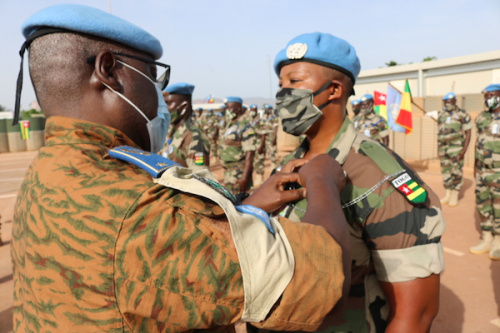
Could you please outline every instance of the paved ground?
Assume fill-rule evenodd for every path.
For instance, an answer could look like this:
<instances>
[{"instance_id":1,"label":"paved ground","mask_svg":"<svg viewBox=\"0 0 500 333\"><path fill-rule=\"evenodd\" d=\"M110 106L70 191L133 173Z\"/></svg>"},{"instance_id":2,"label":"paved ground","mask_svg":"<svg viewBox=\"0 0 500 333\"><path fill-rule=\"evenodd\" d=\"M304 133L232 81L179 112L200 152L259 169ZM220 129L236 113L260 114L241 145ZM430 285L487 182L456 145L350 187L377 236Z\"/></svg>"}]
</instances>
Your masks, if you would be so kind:
<instances>
[{"instance_id":1,"label":"paved ground","mask_svg":"<svg viewBox=\"0 0 500 333\"><path fill-rule=\"evenodd\" d=\"M447 332L486 333L500 332L500 261L494 262L489 259L487 255L473 255L468 253L468 248L479 241L478 217L474 207L474 183L471 170L466 170L464 186L458 207L452 208L444 206L444 212L447 222L447 229L443 239L445 250L446 269L441 278L441 298L440 311L435 321L431 333ZM0 213L2 217L2 238L5 246L0 247L0 333L12 332L12 274L10 260L10 236L12 225L12 214L16 195L24 173L35 153L31 152L0 154ZM441 197L444 193L438 165L432 162L423 164L413 163L417 167L426 166L420 172L422 177ZM222 177L220 166L214 165L213 172L218 178Z\"/></svg>"}]
</instances>

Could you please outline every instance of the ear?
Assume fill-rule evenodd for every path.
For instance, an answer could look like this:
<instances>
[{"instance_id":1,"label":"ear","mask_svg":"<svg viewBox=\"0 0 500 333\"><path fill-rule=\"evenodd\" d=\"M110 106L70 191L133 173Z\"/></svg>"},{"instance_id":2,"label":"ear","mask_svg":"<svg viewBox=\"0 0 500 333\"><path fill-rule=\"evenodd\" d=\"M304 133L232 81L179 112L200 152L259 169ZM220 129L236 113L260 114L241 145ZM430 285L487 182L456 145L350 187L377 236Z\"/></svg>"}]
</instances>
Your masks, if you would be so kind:
<instances>
[{"instance_id":1,"label":"ear","mask_svg":"<svg viewBox=\"0 0 500 333\"><path fill-rule=\"evenodd\" d=\"M332 80L331 83L331 85L329 89L330 94L328 98L330 101L339 99L343 96L345 89L341 82L336 80Z\"/></svg>"},{"instance_id":2,"label":"ear","mask_svg":"<svg viewBox=\"0 0 500 333\"><path fill-rule=\"evenodd\" d=\"M113 89L119 92L123 89L117 72L116 71L116 59L114 55L111 51L107 50L101 50L96 56L94 63L94 71L91 78L91 85L95 88L100 90L107 88L102 84L105 83Z\"/></svg>"}]
</instances>

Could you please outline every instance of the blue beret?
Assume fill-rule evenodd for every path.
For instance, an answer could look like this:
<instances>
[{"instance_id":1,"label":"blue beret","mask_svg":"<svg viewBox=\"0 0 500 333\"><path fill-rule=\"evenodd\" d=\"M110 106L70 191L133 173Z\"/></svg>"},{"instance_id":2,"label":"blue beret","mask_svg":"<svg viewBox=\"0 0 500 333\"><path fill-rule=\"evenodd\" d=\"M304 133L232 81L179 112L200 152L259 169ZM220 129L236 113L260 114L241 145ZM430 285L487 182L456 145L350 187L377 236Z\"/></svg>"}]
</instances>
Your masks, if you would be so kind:
<instances>
[{"instance_id":1,"label":"blue beret","mask_svg":"<svg viewBox=\"0 0 500 333\"><path fill-rule=\"evenodd\" d=\"M351 105L356 105L360 104L360 100L353 100L351 103Z\"/></svg>"},{"instance_id":2,"label":"blue beret","mask_svg":"<svg viewBox=\"0 0 500 333\"><path fill-rule=\"evenodd\" d=\"M236 102L237 103L242 104L243 102L242 98L235 96L231 96L227 97L224 101L224 103Z\"/></svg>"},{"instance_id":3,"label":"blue beret","mask_svg":"<svg viewBox=\"0 0 500 333\"><path fill-rule=\"evenodd\" d=\"M456 97L455 93L451 92L447 93L447 94L443 96L442 100L444 101L445 100L456 98Z\"/></svg>"},{"instance_id":4,"label":"blue beret","mask_svg":"<svg viewBox=\"0 0 500 333\"><path fill-rule=\"evenodd\" d=\"M195 86L191 84L183 82L179 82L179 83L172 84L167 86L163 91L168 92L171 94L188 95L192 95Z\"/></svg>"},{"instance_id":5,"label":"blue beret","mask_svg":"<svg viewBox=\"0 0 500 333\"><path fill-rule=\"evenodd\" d=\"M251 109L259 107L255 104L251 104L253 105L249 105L251 106L249 108Z\"/></svg>"},{"instance_id":6,"label":"blue beret","mask_svg":"<svg viewBox=\"0 0 500 333\"><path fill-rule=\"evenodd\" d=\"M203 111L203 108L201 107L199 107L194 110L196 111Z\"/></svg>"},{"instance_id":7,"label":"blue beret","mask_svg":"<svg viewBox=\"0 0 500 333\"><path fill-rule=\"evenodd\" d=\"M370 94L366 94L362 96L360 100L360 102L363 102L370 99L373 99L373 96Z\"/></svg>"},{"instance_id":8,"label":"blue beret","mask_svg":"<svg viewBox=\"0 0 500 333\"><path fill-rule=\"evenodd\" d=\"M22 33L26 39L36 32L44 28L58 28L95 36L110 40L149 54L158 60L162 55L163 51L159 40L141 28L120 18L108 13L92 7L82 5L68 4L59 4L42 9L31 16L22 26Z\"/></svg>"},{"instance_id":9,"label":"blue beret","mask_svg":"<svg viewBox=\"0 0 500 333\"><path fill-rule=\"evenodd\" d=\"M275 71L278 75L282 67L288 64L299 61L306 61L335 69L349 76L354 84L360 71L360 63L353 46L346 41L330 34L316 32L312 33L303 34L293 39L288 43L286 48L280 51L277 55L274 62L274 67Z\"/></svg>"},{"instance_id":10,"label":"blue beret","mask_svg":"<svg viewBox=\"0 0 500 333\"><path fill-rule=\"evenodd\" d=\"M500 91L500 84L491 84L487 86L484 90L484 92Z\"/></svg>"}]
</instances>

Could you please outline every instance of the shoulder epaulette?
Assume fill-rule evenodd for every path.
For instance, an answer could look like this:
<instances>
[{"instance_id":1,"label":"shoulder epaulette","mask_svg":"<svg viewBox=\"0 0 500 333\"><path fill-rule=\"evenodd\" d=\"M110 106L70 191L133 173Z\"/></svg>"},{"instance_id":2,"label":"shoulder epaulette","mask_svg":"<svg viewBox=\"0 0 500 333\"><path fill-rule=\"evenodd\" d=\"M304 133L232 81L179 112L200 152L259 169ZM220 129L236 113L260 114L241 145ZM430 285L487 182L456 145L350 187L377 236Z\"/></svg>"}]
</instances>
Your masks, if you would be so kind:
<instances>
[{"instance_id":1,"label":"shoulder epaulette","mask_svg":"<svg viewBox=\"0 0 500 333\"><path fill-rule=\"evenodd\" d=\"M149 152L144 151L140 149L128 146L120 146L108 150L109 155L114 158L122 160L133 164L148 172L150 174L155 178L160 177L163 172L168 169L175 166L182 166L177 163L171 160L160 155Z\"/></svg>"},{"instance_id":2,"label":"shoulder epaulette","mask_svg":"<svg viewBox=\"0 0 500 333\"><path fill-rule=\"evenodd\" d=\"M391 183L399 193L405 196L407 200L414 204L420 204L425 202L427 197L427 192L420 185L417 181L417 177L411 170L407 170L383 147L373 142L366 141L360 144L360 150L364 153L377 164L384 173L388 175L393 175Z\"/></svg>"}]
</instances>

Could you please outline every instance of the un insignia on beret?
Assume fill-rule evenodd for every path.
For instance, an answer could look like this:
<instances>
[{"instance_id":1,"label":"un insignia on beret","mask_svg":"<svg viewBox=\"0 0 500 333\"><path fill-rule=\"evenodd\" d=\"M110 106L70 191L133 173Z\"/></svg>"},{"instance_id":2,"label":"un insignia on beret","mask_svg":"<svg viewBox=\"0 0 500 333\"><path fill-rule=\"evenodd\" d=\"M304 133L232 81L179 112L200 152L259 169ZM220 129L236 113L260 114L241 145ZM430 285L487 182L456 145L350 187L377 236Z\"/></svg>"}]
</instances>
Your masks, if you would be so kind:
<instances>
[{"instance_id":1,"label":"un insignia on beret","mask_svg":"<svg viewBox=\"0 0 500 333\"><path fill-rule=\"evenodd\" d=\"M307 44L301 43L297 43L290 45L287 49L286 54L289 59L300 59L304 57L306 53L308 48Z\"/></svg>"}]
</instances>

